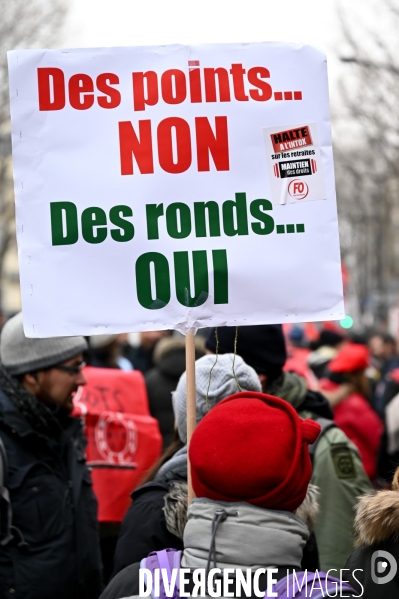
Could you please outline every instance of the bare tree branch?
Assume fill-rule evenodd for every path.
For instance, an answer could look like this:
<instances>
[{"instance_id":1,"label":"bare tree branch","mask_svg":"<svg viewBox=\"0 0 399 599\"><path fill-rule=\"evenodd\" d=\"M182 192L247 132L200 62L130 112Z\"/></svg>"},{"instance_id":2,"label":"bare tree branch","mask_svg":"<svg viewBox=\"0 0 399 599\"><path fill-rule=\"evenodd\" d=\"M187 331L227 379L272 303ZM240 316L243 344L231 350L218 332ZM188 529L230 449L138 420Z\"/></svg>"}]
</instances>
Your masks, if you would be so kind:
<instances>
[{"instance_id":1,"label":"bare tree branch","mask_svg":"<svg viewBox=\"0 0 399 599\"><path fill-rule=\"evenodd\" d=\"M355 58L356 57L340 57L341 62L349 63L353 63L366 68L367 69L385 70L399 76L399 68L391 64L383 64L374 62L374 61Z\"/></svg>"},{"instance_id":2,"label":"bare tree branch","mask_svg":"<svg viewBox=\"0 0 399 599\"><path fill-rule=\"evenodd\" d=\"M0 0L0 309L2 309L2 292L4 284L4 262L7 252L15 243L15 226L12 172L9 106L8 72L7 65L7 51L19 48L29 48L52 47L59 38L66 14L68 4L67 0Z\"/></svg>"},{"instance_id":3,"label":"bare tree branch","mask_svg":"<svg viewBox=\"0 0 399 599\"><path fill-rule=\"evenodd\" d=\"M392 31L372 30L353 22L342 7L338 10L345 53L341 52L340 60L351 67L340 87L340 115L335 121L337 145L335 153L339 212L345 234L342 241L345 254L350 256L355 267L352 272L364 312L371 305L376 322L387 320L387 312L391 302L390 295L393 281L399 291L399 248L396 239L399 220L399 118L397 107L399 96L399 61L396 49L396 32L399 26L399 0L380 0L379 7L389 15Z\"/></svg>"}]
</instances>

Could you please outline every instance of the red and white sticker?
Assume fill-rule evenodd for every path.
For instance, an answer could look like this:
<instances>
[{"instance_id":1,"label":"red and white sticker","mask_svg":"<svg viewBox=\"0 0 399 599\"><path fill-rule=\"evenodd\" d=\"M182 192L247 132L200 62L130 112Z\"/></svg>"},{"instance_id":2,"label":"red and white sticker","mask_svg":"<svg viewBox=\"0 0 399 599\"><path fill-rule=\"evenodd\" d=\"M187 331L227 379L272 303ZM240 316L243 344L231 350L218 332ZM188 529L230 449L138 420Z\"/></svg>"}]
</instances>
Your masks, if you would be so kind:
<instances>
[{"instance_id":1,"label":"red and white sticker","mask_svg":"<svg viewBox=\"0 0 399 599\"><path fill-rule=\"evenodd\" d=\"M283 204L326 199L326 194L316 123L308 122L292 126L269 127L264 129L264 138L266 147L268 168L273 204Z\"/></svg>"},{"instance_id":2,"label":"red and white sticker","mask_svg":"<svg viewBox=\"0 0 399 599\"><path fill-rule=\"evenodd\" d=\"M270 135L273 147L275 153L284 152L307 146L312 145L312 138L308 126L306 126L276 132L271 134Z\"/></svg>"}]
</instances>

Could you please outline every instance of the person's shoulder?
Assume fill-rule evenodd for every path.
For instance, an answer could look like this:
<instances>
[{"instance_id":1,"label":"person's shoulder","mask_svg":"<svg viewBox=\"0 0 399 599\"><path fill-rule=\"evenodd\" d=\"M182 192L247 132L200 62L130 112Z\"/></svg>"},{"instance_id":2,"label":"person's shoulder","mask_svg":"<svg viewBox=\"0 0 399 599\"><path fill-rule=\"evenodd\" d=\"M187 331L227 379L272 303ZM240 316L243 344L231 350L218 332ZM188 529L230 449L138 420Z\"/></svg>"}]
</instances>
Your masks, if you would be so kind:
<instances>
[{"instance_id":1,"label":"person's shoulder","mask_svg":"<svg viewBox=\"0 0 399 599\"><path fill-rule=\"evenodd\" d=\"M31 427L25 419L22 414L12 400L4 392L0 390L0 438L1 438L7 454L16 448L20 448L25 444L24 441L26 435L32 433L33 431Z\"/></svg>"},{"instance_id":2,"label":"person's shoulder","mask_svg":"<svg viewBox=\"0 0 399 599\"><path fill-rule=\"evenodd\" d=\"M169 492L170 488L170 483L162 481L151 481L142 485L133 491L131 495L132 499L136 502L141 501L146 501L150 500L155 501L161 500L165 494Z\"/></svg>"},{"instance_id":3,"label":"person's shoulder","mask_svg":"<svg viewBox=\"0 0 399 599\"><path fill-rule=\"evenodd\" d=\"M144 378L147 385L149 384L158 383L162 377L159 369L158 366L154 366L148 370L144 373Z\"/></svg>"},{"instance_id":4,"label":"person's shoulder","mask_svg":"<svg viewBox=\"0 0 399 599\"><path fill-rule=\"evenodd\" d=\"M130 599L133 597L139 597L139 577L140 563L138 562L129 566L128 566L119 572L110 582L100 597L100 599Z\"/></svg>"},{"instance_id":5,"label":"person's shoulder","mask_svg":"<svg viewBox=\"0 0 399 599\"><path fill-rule=\"evenodd\" d=\"M73 416L69 416L68 421L66 425L66 430L69 430L70 437L74 440L74 444L75 448L79 448L80 451L85 451L88 441L84 431L84 427L82 421L80 417Z\"/></svg>"},{"instance_id":6,"label":"person's shoulder","mask_svg":"<svg viewBox=\"0 0 399 599\"><path fill-rule=\"evenodd\" d=\"M128 522L131 524L144 517L148 518L151 513L154 519L156 514L163 519L163 508L165 504L165 497L170 490L170 483L151 481L134 490L131 494L132 502L127 511L123 522Z\"/></svg>"},{"instance_id":7,"label":"person's shoulder","mask_svg":"<svg viewBox=\"0 0 399 599\"><path fill-rule=\"evenodd\" d=\"M359 451L355 445L351 442L347 436L338 426L334 426L325 431L321 436L317 443L314 458L314 471L319 476L330 476L332 471L336 474L336 478L347 485L355 486L358 493L367 492L371 487L371 483L365 472Z\"/></svg>"},{"instance_id":8,"label":"person's shoulder","mask_svg":"<svg viewBox=\"0 0 399 599\"><path fill-rule=\"evenodd\" d=\"M8 424L12 421L18 420L22 420L23 418L15 404L9 396L0 388L0 419L4 424Z\"/></svg>"},{"instance_id":9,"label":"person's shoulder","mask_svg":"<svg viewBox=\"0 0 399 599\"><path fill-rule=\"evenodd\" d=\"M317 445L318 452L327 451L336 446L346 447L350 451L359 456L359 452L357 448L342 429L338 425L332 421L330 426L323 430ZM315 418L315 419L317 423L317 418Z\"/></svg>"}]
</instances>

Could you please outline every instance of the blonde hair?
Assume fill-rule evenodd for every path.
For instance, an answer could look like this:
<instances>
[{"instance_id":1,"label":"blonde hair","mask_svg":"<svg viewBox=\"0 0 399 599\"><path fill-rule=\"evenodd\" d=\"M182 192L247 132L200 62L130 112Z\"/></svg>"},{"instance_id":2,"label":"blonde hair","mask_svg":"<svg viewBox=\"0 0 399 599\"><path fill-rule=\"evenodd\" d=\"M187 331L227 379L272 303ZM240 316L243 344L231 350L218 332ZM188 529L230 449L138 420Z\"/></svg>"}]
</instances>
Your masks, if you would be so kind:
<instances>
[{"instance_id":1,"label":"blonde hair","mask_svg":"<svg viewBox=\"0 0 399 599\"><path fill-rule=\"evenodd\" d=\"M395 472L392 483L392 490L398 491L399 489L399 467L398 467Z\"/></svg>"}]
</instances>

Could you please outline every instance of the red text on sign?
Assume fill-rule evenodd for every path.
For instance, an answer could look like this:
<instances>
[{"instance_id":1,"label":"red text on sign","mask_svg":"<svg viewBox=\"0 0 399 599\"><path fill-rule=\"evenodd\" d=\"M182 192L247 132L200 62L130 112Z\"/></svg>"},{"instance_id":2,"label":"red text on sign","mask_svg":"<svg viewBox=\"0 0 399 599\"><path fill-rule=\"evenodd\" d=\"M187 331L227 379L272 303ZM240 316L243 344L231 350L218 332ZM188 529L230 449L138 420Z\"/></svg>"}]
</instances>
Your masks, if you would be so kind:
<instances>
[{"instance_id":1,"label":"red text on sign","mask_svg":"<svg viewBox=\"0 0 399 599\"><path fill-rule=\"evenodd\" d=\"M251 98L256 101L269 101L272 97L272 89L270 85L265 79L270 78L270 71L264 67L253 67L246 71L241 64L232 64L229 70L221 67L217 68L204 68L201 73L201 68L190 68L188 75L179 69L169 69L160 76L154 71L132 73L133 103L135 111L143 111L147 107L156 105L161 99L168 104L180 104L188 98L191 103L212 102L231 102L233 98L238 101L247 101ZM246 91L246 87L248 83L254 87Z\"/></svg>"},{"instance_id":2,"label":"red text on sign","mask_svg":"<svg viewBox=\"0 0 399 599\"><path fill-rule=\"evenodd\" d=\"M62 110L66 105L67 98L72 108L79 110L86 110L90 108L94 105L96 99L98 105L102 108L109 109L116 108L121 103L121 95L118 89L112 86L119 84L119 79L117 75L112 73L104 73L97 75L95 82L88 74L76 74L71 77L66 85L64 72L58 68L38 68L38 85L39 111Z\"/></svg>"},{"instance_id":3,"label":"red text on sign","mask_svg":"<svg viewBox=\"0 0 399 599\"><path fill-rule=\"evenodd\" d=\"M134 111L142 111L161 102L172 105L180 104L187 100L192 103L209 103L239 101L244 102L251 100L263 102L273 99L272 87L268 81L270 74L269 70L261 65L245 69L241 63L231 64L231 68L219 67L215 68L207 67L201 69L198 61L190 61L188 73L180 69L168 69L161 74L151 71L132 73L132 98ZM87 110L96 104L102 108L111 109L121 105L121 94L117 87L120 78L114 73L101 73L94 79L86 73L73 74L69 79L61 68L56 67L37 68L39 111L50 111L61 110L68 105L77 110ZM190 66L191 62L196 62L195 68Z\"/></svg>"},{"instance_id":4,"label":"red text on sign","mask_svg":"<svg viewBox=\"0 0 399 599\"><path fill-rule=\"evenodd\" d=\"M156 143L153 145L153 134L151 120L140 120L135 128L130 121L119 122L120 163L121 162L121 175L133 175L135 171L134 162L141 174L150 174L154 172L154 153L157 154L159 166L166 172L176 174L187 171L192 163L192 137L195 141L197 171L210 171L210 161L211 157L217 171L229 171L229 152L227 116L216 116L214 127L212 127L207 117L196 117L193 136L189 123L180 117L172 117L164 119L158 124L156 132Z\"/></svg>"}]
</instances>

